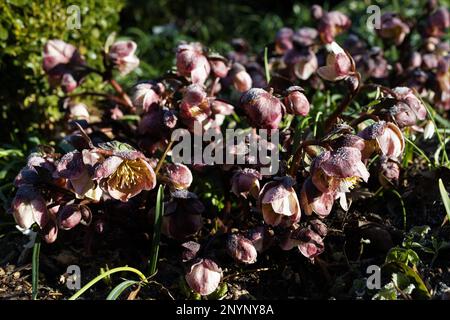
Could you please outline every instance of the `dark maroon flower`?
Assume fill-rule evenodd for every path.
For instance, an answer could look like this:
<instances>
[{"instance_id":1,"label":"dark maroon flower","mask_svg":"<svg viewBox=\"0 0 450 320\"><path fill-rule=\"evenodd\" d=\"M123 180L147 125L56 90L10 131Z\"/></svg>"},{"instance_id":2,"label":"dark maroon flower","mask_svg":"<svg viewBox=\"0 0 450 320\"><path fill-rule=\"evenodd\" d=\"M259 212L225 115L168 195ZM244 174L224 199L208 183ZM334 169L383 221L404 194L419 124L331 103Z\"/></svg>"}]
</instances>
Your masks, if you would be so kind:
<instances>
[{"instance_id":1,"label":"dark maroon flower","mask_svg":"<svg viewBox=\"0 0 450 320\"><path fill-rule=\"evenodd\" d=\"M441 7L433 12L428 18L426 24L426 34L431 37L440 37L444 35L450 26L450 17L448 9L445 7Z\"/></svg>"},{"instance_id":2,"label":"dark maroon flower","mask_svg":"<svg viewBox=\"0 0 450 320\"><path fill-rule=\"evenodd\" d=\"M312 74L314 74L318 68L318 61L315 53L310 50L300 50L296 48L292 48L294 49L287 51L283 58L284 62L285 62L292 73L296 77L302 80L306 80L310 78Z\"/></svg>"},{"instance_id":3,"label":"dark maroon flower","mask_svg":"<svg viewBox=\"0 0 450 320\"><path fill-rule=\"evenodd\" d=\"M59 208L57 215L58 227L64 230L69 230L81 223L85 225L89 225L92 219L92 214L89 208L84 205L72 204L70 205L66 205Z\"/></svg>"},{"instance_id":4,"label":"dark maroon flower","mask_svg":"<svg viewBox=\"0 0 450 320\"><path fill-rule=\"evenodd\" d=\"M284 54L286 51L291 49L293 45L292 43L292 39L294 34L293 30L290 28L281 28L277 33L275 37L275 52L278 54Z\"/></svg>"},{"instance_id":5,"label":"dark maroon flower","mask_svg":"<svg viewBox=\"0 0 450 320\"><path fill-rule=\"evenodd\" d=\"M184 191L177 191L172 193L173 199L166 204L162 225L162 232L167 236L179 240L183 240L199 231L203 227L202 213L204 212L205 208L201 201L197 197L194 193Z\"/></svg>"},{"instance_id":6,"label":"dark maroon flower","mask_svg":"<svg viewBox=\"0 0 450 320\"><path fill-rule=\"evenodd\" d=\"M240 105L246 113L249 121L252 126L256 128L271 129L277 129L283 115L282 105L279 99L274 96L270 93L262 89L257 88L253 88L243 94L240 100Z\"/></svg>"},{"instance_id":7,"label":"dark maroon flower","mask_svg":"<svg viewBox=\"0 0 450 320\"><path fill-rule=\"evenodd\" d=\"M163 165L160 171L160 179L167 184L172 188L178 190L188 189L191 184L193 180L192 174L189 168L182 164L169 163L164 165Z\"/></svg>"}]
</instances>

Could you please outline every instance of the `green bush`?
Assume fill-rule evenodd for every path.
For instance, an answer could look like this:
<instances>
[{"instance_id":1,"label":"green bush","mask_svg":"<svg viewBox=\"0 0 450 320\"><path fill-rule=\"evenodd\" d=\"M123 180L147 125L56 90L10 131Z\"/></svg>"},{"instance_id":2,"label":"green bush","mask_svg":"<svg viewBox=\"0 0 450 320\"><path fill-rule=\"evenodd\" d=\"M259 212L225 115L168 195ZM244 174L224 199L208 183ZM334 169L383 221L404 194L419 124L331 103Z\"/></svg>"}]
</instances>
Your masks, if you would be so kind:
<instances>
[{"instance_id":1,"label":"green bush","mask_svg":"<svg viewBox=\"0 0 450 320\"><path fill-rule=\"evenodd\" d=\"M42 68L42 52L45 42L49 39L57 38L76 45L91 65L98 66L102 62L99 56L107 36L118 29L119 13L125 2L121 0L45 0L39 1L17 0L0 0L0 70L1 83L0 90L1 121L0 132L0 199L5 203L5 193L11 183L6 184L17 172L15 168L20 166L24 160L22 156L39 143L50 143L59 119L63 116L58 107L58 97L64 96L62 91L50 88ZM73 11L66 11L72 4L80 7L81 29L68 29L66 20L73 16ZM83 85L83 90L99 89L102 85L101 77L90 77ZM57 90L58 95L51 94L53 90Z\"/></svg>"}]
</instances>

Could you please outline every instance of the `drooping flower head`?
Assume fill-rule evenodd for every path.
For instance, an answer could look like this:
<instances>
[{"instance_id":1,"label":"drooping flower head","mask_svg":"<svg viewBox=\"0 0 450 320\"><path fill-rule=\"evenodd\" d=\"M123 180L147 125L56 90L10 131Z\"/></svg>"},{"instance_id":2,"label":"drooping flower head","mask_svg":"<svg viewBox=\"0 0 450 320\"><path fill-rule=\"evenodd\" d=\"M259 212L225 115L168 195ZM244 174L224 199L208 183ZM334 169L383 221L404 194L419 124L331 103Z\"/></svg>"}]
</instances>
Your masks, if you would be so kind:
<instances>
[{"instance_id":1,"label":"drooping flower head","mask_svg":"<svg viewBox=\"0 0 450 320\"><path fill-rule=\"evenodd\" d=\"M190 288L195 292L201 295L205 296L210 294L214 292L218 287L222 278L222 270L215 262L210 259L205 258L199 260L191 266L188 272L185 276L186 281Z\"/></svg>"},{"instance_id":2,"label":"drooping flower head","mask_svg":"<svg viewBox=\"0 0 450 320\"><path fill-rule=\"evenodd\" d=\"M178 46L176 56L176 64L178 72L180 75L191 78L192 83L197 84L203 84L206 80L210 72L211 68L207 58L203 53L203 49L199 43L192 43L188 44L183 44Z\"/></svg>"},{"instance_id":3,"label":"drooping flower head","mask_svg":"<svg viewBox=\"0 0 450 320\"><path fill-rule=\"evenodd\" d=\"M335 41L330 44L326 46L329 52L326 59L326 65L319 68L317 72L319 76L326 80L331 81L338 81L343 79L354 73L355 69L354 63L351 58Z\"/></svg>"},{"instance_id":4,"label":"drooping flower head","mask_svg":"<svg viewBox=\"0 0 450 320\"><path fill-rule=\"evenodd\" d=\"M271 129L277 129L282 118L283 110L280 100L265 90L258 88L252 88L243 94L240 100L240 104L246 114L251 125L256 128Z\"/></svg>"},{"instance_id":5,"label":"drooping flower head","mask_svg":"<svg viewBox=\"0 0 450 320\"><path fill-rule=\"evenodd\" d=\"M134 54L137 48L136 42L131 41L117 41L109 47L107 54L107 58L114 67L119 70L120 74L123 76L129 73L139 66L140 59Z\"/></svg>"}]
</instances>

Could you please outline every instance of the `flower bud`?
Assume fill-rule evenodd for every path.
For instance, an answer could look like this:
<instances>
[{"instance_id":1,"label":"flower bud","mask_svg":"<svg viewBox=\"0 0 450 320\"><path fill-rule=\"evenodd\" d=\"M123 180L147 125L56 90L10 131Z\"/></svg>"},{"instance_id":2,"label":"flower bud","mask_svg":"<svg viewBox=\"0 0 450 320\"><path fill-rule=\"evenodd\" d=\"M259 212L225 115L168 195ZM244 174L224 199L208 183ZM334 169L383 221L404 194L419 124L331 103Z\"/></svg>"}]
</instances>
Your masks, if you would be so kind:
<instances>
[{"instance_id":1,"label":"flower bud","mask_svg":"<svg viewBox=\"0 0 450 320\"><path fill-rule=\"evenodd\" d=\"M206 80L211 70L210 65L207 59L203 54L203 51L200 44L196 43L189 44L183 44L177 47L176 64L178 72L180 75L191 78L192 83L203 84Z\"/></svg>"},{"instance_id":2,"label":"flower bud","mask_svg":"<svg viewBox=\"0 0 450 320\"><path fill-rule=\"evenodd\" d=\"M292 49L293 45L292 42L292 38L294 34L293 30L290 28L281 28L277 33L275 37L275 50L277 54L283 54L288 50Z\"/></svg>"},{"instance_id":3,"label":"flower bud","mask_svg":"<svg viewBox=\"0 0 450 320\"><path fill-rule=\"evenodd\" d=\"M107 58L114 67L118 69L121 75L123 76L129 73L139 66L140 61L135 54L137 47L136 43L132 41L118 41L113 44L109 47L107 54Z\"/></svg>"},{"instance_id":4,"label":"flower bud","mask_svg":"<svg viewBox=\"0 0 450 320\"><path fill-rule=\"evenodd\" d=\"M277 129L282 117L282 105L279 99L274 96L270 93L262 89L257 88L253 88L243 94L240 100L240 104L247 116L250 124L255 128L272 129Z\"/></svg>"},{"instance_id":5,"label":"flower bud","mask_svg":"<svg viewBox=\"0 0 450 320\"><path fill-rule=\"evenodd\" d=\"M160 178L164 182L170 185L171 188L179 190L188 189L191 184L193 180L192 174L188 167L182 164L176 164L170 163L164 165L161 169L160 174Z\"/></svg>"},{"instance_id":6,"label":"flower bud","mask_svg":"<svg viewBox=\"0 0 450 320\"><path fill-rule=\"evenodd\" d=\"M12 210L14 218L16 222L21 228L28 229L35 223L42 229L49 221L48 212L45 199L41 196L37 190L30 186L20 186L12 202Z\"/></svg>"},{"instance_id":7,"label":"flower bud","mask_svg":"<svg viewBox=\"0 0 450 320\"><path fill-rule=\"evenodd\" d=\"M425 126L424 131L424 135L423 133L424 140L426 140L431 139L434 135L435 131L435 127L433 121L429 120L428 120Z\"/></svg>"},{"instance_id":8,"label":"flower bud","mask_svg":"<svg viewBox=\"0 0 450 320\"><path fill-rule=\"evenodd\" d=\"M205 258L200 260L192 265L189 270L185 277L187 283L192 290L197 293L203 296L209 295L215 291L218 287L220 283L222 276L222 269L213 261L209 259Z\"/></svg>"},{"instance_id":9,"label":"flower bud","mask_svg":"<svg viewBox=\"0 0 450 320\"><path fill-rule=\"evenodd\" d=\"M299 87L291 87L287 89L287 95L284 99L285 104L287 112L296 115L305 116L309 113L310 107L309 101L307 100L306 96L302 93L303 89Z\"/></svg>"},{"instance_id":10,"label":"flower bud","mask_svg":"<svg viewBox=\"0 0 450 320\"><path fill-rule=\"evenodd\" d=\"M252 87L252 79L243 66L237 63L235 63L231 71L232 78L232 82L235 89L240 92L244 92L248 90Z\"/></svg>"},{"instance_id":11,"label":"flower bud","mask_svg":"<svg viewBox=\"0 0 450 320\"><path fill-rule=\"evenodd\" d=\"M333 42L327 46L329 53L326 60L326 65L321 67L317 71L319 76L326 80L331 81L338 81L343 79L350 75L353 71L354 67L351 59L347 53L335 42Z\"/></svg>"},{"instance_id":12,"label":"flower bud","mask_svg":"<svg viewBox=\"0 0 450 320\"><path fill-rule=\"evenodd\" d=\"M227 251L231 257L235 259L236 261L241 262L245 264L252 264L256 262L257 256L257 252L252 242L248 239L241 235L232 234L227 241Z\"/></svg>"}]
</instances>

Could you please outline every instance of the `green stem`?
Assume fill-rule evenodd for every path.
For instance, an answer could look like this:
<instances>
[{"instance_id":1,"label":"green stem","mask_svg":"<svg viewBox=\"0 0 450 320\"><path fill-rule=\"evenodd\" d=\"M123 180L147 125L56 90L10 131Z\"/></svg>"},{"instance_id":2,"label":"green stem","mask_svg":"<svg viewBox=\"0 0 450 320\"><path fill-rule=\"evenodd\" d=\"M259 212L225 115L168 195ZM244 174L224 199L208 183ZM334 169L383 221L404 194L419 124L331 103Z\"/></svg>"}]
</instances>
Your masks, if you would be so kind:
<instances>
[{"instance_id":1,"label":"green stem","mask_svg":"<svg viewBox=\"0 0 450 320\"><path fill-rule=\"evenodd\" d=\"M264 52L264 61L265 75L268 85L271 79L269 70L268 55L268 49L269 48L265 47Z\"/></svg>"},{"instance_id":2,"label":"green stem","mask_svg":"<svg viewBox=\"0 0 450 320\"><path fill-rule=\"evenodd\" d=\"M33 247L32 264L32 298L33 300L37 300L38 291L39 277L39 258L40 254L41 238L39 234L37 234L35 242Z\"/></svg>"},{"instance_id":3,"label":"green stem","mask_svg":"<svg viewBox=\"0 0 450 320\"><path fill-rule=\"evenodd\" d=\"M131 267L119 267L110 270L97 276L84 286L72 296L68 299L71 300L75 300L78 298L91 287L99 281L108 276L114 273L127 271L132 272L138 275L142 281L146 283L147 279L143 273L136 269Z\"/></svg>"},{"instance_id":4,"label":"green stem","mask_svg":"<svg viewBox=\"0 0 450 320\"><path fill-rule=\"evenodd\" d=\"M164 209L163 197L164 195L164 186L160 185L158 190L156 202L155 214L154 227L152 243L152 249L150 263L150 276L155 274L157 269L158 256L159 254L160 239L162 220Z\"/></svg>"}]
</instances>

